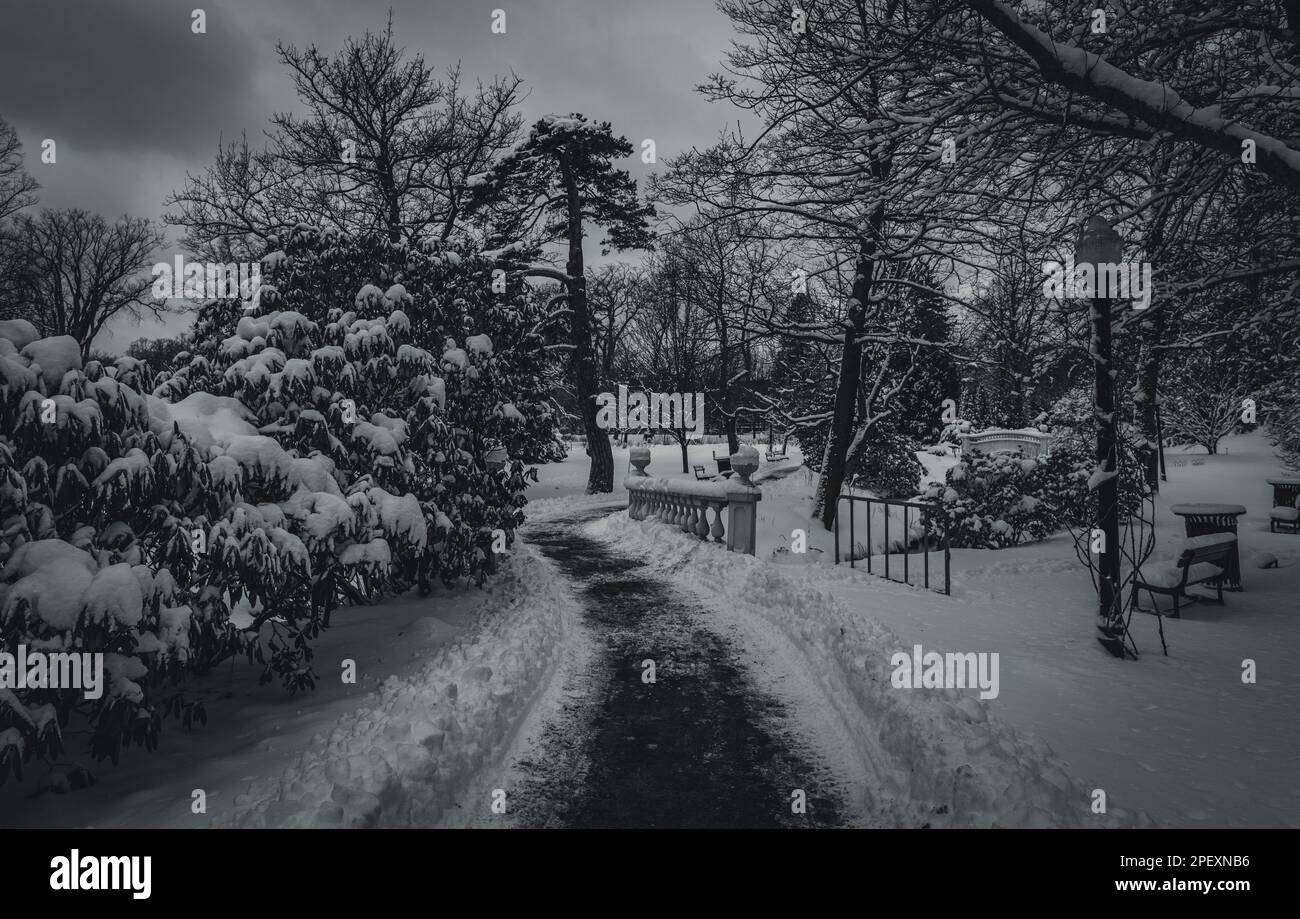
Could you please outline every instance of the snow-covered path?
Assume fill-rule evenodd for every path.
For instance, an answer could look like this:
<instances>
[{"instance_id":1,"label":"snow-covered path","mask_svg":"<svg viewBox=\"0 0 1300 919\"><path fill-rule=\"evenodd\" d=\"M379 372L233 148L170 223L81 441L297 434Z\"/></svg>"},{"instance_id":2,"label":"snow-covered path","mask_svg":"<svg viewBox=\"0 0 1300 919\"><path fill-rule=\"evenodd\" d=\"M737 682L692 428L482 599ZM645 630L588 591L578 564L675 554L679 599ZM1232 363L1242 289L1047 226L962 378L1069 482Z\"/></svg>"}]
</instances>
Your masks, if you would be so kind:
<instances>
[{"instance_id":1,"label":"snow-covered path","mask_svg":"<svg viewBox=\"0 0 1300 919\"><path fill-rule=\"evenodd\" d=\"M509 795L516 824L528 826L733 827L825 826L841 824L842 805L829 775L790 734L781 704L758 690L728 641L708 624L709 613L697 600L676 593L641 562L616 555L608 544L581 533L579 525L608 513L606 508L556 519L530 529L527 538L575 582L584 607L582 619L598 651L567 691L568 702L516 765L517 782ZM792 813L797 788L803 792L807 813Z\"/></svg>"}]
</instances>

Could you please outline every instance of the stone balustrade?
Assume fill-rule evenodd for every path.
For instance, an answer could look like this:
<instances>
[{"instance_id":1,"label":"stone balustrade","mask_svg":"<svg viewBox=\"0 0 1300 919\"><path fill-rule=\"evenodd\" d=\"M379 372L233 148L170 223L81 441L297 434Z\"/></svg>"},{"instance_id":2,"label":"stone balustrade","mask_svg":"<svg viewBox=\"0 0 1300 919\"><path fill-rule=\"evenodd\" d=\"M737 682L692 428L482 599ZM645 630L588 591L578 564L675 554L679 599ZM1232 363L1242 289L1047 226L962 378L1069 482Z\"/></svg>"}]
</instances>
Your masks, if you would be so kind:
<instances>
[{"instance_id":1,"label":"stone balustrade","mask_svg":"<svg viewBox=\"0 0 1300 919\"><path fill-rule=\"evenodd\" d=\"M638 463L638 474L627 477L624 482L629 494L629 518L636 520L654 520L677 527L683 532L720 543L725 540L728 550L756 555L756 504L761 498L761 490L736 477L722 482L704 482L648 476L642 471L649 460L647 455L645 463Z\"/></svg>"},{"instance_id":2,"label":"stone balustrade","mask_svg":"<svg viewBox=\"0 0 1300 919\"><path fill-rule=\"evenodd\" d=\"M1032 429L1009 430L1005 429L989 429L976 433L961 435L961 448L963 453L981 452L986 454L1021 451L1026 457L1035 458L1047 453L1051 439L1051 435Z\"/></svg>"}]
</instances>

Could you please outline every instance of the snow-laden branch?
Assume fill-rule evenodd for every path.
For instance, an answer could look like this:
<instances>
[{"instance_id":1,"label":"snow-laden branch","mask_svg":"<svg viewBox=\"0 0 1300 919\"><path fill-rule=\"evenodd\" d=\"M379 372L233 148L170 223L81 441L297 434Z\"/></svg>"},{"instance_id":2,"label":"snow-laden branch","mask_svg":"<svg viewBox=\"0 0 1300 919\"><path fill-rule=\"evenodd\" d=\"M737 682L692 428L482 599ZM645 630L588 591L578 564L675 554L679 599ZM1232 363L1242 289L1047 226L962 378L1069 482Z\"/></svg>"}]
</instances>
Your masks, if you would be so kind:
<instances>
[{"instance_id":1,"label":"snow-laden branch","mask_svg":"<svg viewBox=\"0 0 1300 919\"><path fill-rule=\"evenodd\" d=\"M1066 42L1060 42L1025 21L1002 0L966 0L966 4L1033 59L1042 74L1063 86L1111 106L1148 125L1205 148L1240 158L1245 140L1255 141L1257 167L1286 186L1300 190L1300 152L1278 139L1223 118L1217 106L1196 108L1166 83L1140 79L1107 62L1103 57Z\"/></svg>"}]
</instances>

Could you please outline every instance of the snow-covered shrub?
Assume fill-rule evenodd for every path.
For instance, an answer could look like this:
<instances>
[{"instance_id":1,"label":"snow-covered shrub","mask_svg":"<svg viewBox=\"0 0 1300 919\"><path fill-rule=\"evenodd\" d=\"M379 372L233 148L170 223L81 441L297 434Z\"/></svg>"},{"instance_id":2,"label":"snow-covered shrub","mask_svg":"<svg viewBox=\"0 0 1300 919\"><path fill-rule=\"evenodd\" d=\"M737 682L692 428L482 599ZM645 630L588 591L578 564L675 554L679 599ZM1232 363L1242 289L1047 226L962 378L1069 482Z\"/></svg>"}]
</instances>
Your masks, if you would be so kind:
<instances>
[{"instance_id":1,"label":"snow-covered shrub","mask_svg":"<svg viewBox=\"0 0 1300 919\"><path fill-rule=\"evenodd\" d=\"M945 514L931 516L931 525L936 529L946 526L951 547L1000 548L1040 539L1056 528L1057 522L1051 504L1043 499L1039 461L1017 453L967 453L948 471L945 485L931 485L927 490L925 498L942 502Z\"/></svg>"},{"instance_id":2,"label":"snow-covered shrub","mask_svg":"<svg viewBox=\"0 0 1300 919\"><path fill-rule=\"evenodd\" d=\"M201 526L209 471L205 455L173 432L155 429L140 385L148 382L146 369L129 357L107 366L93 360L83 366L76 341L65 337L39 339L18 320L0 329L0 649L17 658L20 648L55 654L102 654L105 684L96 699L77 687L0 688L0 782L34 756L50 760L63 749L61 729L74 719L88 731L92 756L116 761L124 744L156 745L164 714L204 720L201 704L188 701L175 683L187 672L211 665L238 646L223 597L191 588L191 535L174 525L178 516Z\"/></svg>"},{"instance_id":3,"label":"snow-covered shrub","mask_svg":"<svg viewBox=\"0 0 1300 919\"><path fill-rule=\"evenodd\" d=\"M1051 450L1039 466L1040 494L1054 506L1058 526L1085 528L1095 525L1098 512L1095 494L1090 488L1098 467L1095 457L1097 425L1092 409L1093 395L1086 386L1076 388L1053 404L1049 411L1040 416L1039 427L1052 433ZM1148 489L1141 474L1135 471L1144 468L1144 451L1156 448L1134 426L1122 423L1119 427L1121 476L1119 497L1121 518L1138 513Z\"/></svg>"},{"instance_id":4,"label":"snow-covered shrub","mask_svg":"<svg viewBox=\"0 0 1300 919\"><path fill-rule=\"evenodd\" d=\"M280 678L291 691L314 685L311 645L337 606L441 579L485 578L495 530L505 530L507 544L521 521L528 472L518 460L502 471L489 470L484 455L524 422L523 413L502 394L510 369L486 334L445 340L435 353L411 343L410 298L392 285L383 293L363 286L350 302L382 317L336 307L322 324L290 309L243 314L236 303L206 305L175 371L151 380L150 367L133 358L84 365L73 339L41 339L24 324L7 323L0 341L0 623L1 646L104 653L109 686L101 700L44 688L0 693L0 774L36 755L51 757L61 748L59 726L75 716L89 722L93 754L116 759L124 742L154 746L165 713L204 720L202 709L171 684L239 652L263 664L262 681ZM266 288L261 303L273 308L277 291Z\"/></svg>"},{"instance_id":5,"label":"snow-covered shrub","mask_svg":"<svg viewBox=\"0 0 1300 919\"><path fill-rule=\"evenodd\" d=\"M973 425L969 420L959 419L944 425L936 444L948 447L961 447L961 436L972 433Z\"/></svg>"},{"instance_id":6,"label":"snow-covered shrub","mask_svg":"<svg viewBox=\"0 0 1300 919\"><path fill-rule=\"evenodd\" d=\"M383 318L363 318L353 309L333 309L323 325L291 310L232 316L226 306L207 306L195 333L191 362L157 386L157 396L177 402L204 391L234 399L249 415L249 432L236 439L241 475L280 492L271 500L290 500L292 491L283 482L294 468L312 476L308 491L338 493L356 512L360 532L382 526L384 545L350 549L328 570L316 569L314 588L323 602L363 599L386 587L402 589L435 574L449 582L464 575L482 580L494 529L513 531L522 521L526 471L517 460L506 473L489 473L483 458L488 449L507 437L519 418L497 395L501 367L486 336L470 339L468 351L449 338L437 355L411 344L411 323L404 310L394 308ZM291 499L287 512L308 515L318 529L308 533L308 550L323 552L344 537L363 544L339 520L334 528L325 527L332 514ZM392 307L405 303L397 292L379 293L363 285L352 301L372 308L375 296ZM275 299L273 292L264 292L263 303ZM233 323L234 335L220 337Z\"/></svg>"},{"instance_id":7,"label":"snow-covered shrub","mask_svg":"<svg viewBox=\"0 0 1300 919\"><path fill-rule=\"evenodd\" d=\"M1044 457L1028 458L1021 453L963 454L960 462L948 471L944 485L930 485L924 497L943 503L951 547L1000 548L1042 539L1061 528L1088 529L1097 523L1096 491L1091 488L1097 466L1091 446L1083 438L1061 435ZM1122 480L1119 496L1121 519L1139 513L1146 490L1142 477L1130 474ZM1132 439L1123 439L1123 468L1131 472L1141 468ZM931 520L936 531L944 524L938 515Z\"/></svg>"},{"instance_id":8,"label":"snow-covered shrub","mask_svg":"<svg viewBox=\"0 0 1300 919\"><path fill-rule=\"evenodd\" d=\"M851 478L852 484L869 490L879 497L908 499L916 496L924 468L915 456L915 449L909 437L900 432L882 430L872 435L860 454Z\"/></svg>"},{"instance_id":9,"label":"snow-covered shrub","mask_svg":"<svg viewBox=\"0 0 1300 919\"><path fill-rule=\"evenodd\" d=\"M549 362L547 346L562 341L562 311L529 298L527 286L516 277L493 276L493 263L472 252L390 242L385 236L352 236L299 224L279 243L283 246L263 260L263 275L276 291L275 309L295 311L323 326L331 320L330 309L350 309L361 319L384 319L395 308L403 311L411 325L404 341L439 356L450 338L468 352L474 339L489 340L496 359L491 382L497 389L489 404L479 401L451 403L448 417L453 426L473 430L485 438L496 437L525 464L563 460L566 451L558 435L560 415L543 374ZM468 417L455 416L463 407L471 411Z\"/></svg>"}]
</instances>

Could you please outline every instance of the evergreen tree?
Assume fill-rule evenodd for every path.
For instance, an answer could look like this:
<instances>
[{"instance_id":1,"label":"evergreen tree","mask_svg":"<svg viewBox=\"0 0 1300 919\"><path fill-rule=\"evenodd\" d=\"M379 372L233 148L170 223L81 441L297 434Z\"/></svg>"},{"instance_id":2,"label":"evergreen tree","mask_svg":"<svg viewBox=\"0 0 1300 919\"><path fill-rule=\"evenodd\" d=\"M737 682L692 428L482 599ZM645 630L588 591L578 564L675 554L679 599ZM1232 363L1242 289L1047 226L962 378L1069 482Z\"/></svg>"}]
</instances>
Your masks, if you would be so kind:
<instances>
[{"instance_id":1,"label":"evergreen tree","mask_svg":"<svg viewBox=\"0 0 1300 919\"><path fill-rule=\"evenodd\" d=\"M568 117L547 116L534 125L526 142L504 158L484 177L476 177L470 208L477 209L491 205L495 242L503 238L544 244L557 242L568 246L564 271L512 261L528 245L513 245L495 252L502 265L526 275L551 277L563 283L569 314L571 370L592 460L587 492L610 492L613 488L613 459L607 433L598 427L596 398L601 385L592 340L592 323L587 299L583 244L589 224L605 229L604 251L648 248L652 242L647 222L654 210L638 200L635 181L624 171L613 168L613 160L631 155L633 149L625 138L614 136L608 122L592 123L577 113Z\"/></svg>"}]
</instances>

